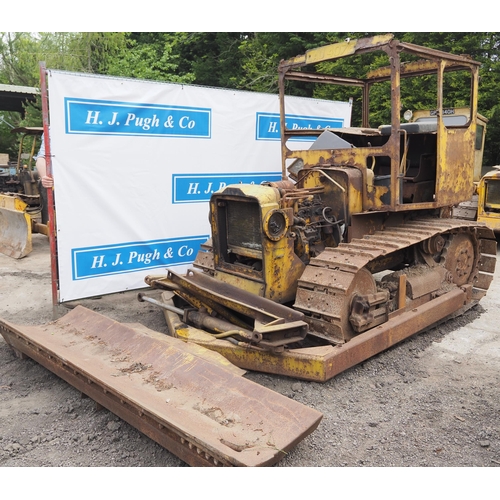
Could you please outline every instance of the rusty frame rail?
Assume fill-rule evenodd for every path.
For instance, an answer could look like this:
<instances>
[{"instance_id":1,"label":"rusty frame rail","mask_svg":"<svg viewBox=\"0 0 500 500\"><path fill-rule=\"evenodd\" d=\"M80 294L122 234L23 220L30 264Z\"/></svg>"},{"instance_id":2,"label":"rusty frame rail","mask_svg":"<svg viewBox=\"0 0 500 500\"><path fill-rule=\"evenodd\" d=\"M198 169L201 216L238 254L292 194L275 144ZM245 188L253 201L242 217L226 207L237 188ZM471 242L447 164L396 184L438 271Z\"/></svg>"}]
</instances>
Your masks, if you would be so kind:
<instances>
[{"instance_id":1,"label":"rusty frame rail","mask_svg":"<svg viewBox=\"0 0 500 500\"><path fill-rule=\"evenodd\" d=\"M310 381L325 382L342 372L384 351L402 341L458 312L470 302L470 291L465 287L455 289L427 303L391 318L385 323L355 337L345 344L336 346L321 346L287 350L282 353L274 353L245 345L235 345L223 340L215 339L207 333L184 324L176 314L165 311L166 320L170 330L173 335L206 347L220 353L237 366L245 369L283 375Z\"/></svg>"}]
</instances>

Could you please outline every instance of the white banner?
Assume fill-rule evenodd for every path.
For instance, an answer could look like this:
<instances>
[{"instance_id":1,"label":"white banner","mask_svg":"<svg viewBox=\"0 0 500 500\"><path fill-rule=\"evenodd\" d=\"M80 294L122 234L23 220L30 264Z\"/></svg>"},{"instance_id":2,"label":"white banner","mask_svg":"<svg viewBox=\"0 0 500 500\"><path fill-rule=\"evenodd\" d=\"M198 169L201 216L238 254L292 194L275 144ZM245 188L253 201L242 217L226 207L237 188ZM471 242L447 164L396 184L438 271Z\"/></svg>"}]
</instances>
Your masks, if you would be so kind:
<instances>
[{"instance_id":1,"label":"white banner","mask_svg":"<svg viewBox=\"0 0 500 500\"><path fill-rule=\"evenodd\" d=\"M162 274L167 267L183 273L194 260L199 247L209 236L208 202L211 193L227 184L281 179L279 101L276 95L69 73L48 70L51 151L55 191L60 302L145 287L144 277L149 274ZM336 128L350 125L351 108L349 103L290 97L287 101L287 127Z\"/></svg>"}]
</instances>

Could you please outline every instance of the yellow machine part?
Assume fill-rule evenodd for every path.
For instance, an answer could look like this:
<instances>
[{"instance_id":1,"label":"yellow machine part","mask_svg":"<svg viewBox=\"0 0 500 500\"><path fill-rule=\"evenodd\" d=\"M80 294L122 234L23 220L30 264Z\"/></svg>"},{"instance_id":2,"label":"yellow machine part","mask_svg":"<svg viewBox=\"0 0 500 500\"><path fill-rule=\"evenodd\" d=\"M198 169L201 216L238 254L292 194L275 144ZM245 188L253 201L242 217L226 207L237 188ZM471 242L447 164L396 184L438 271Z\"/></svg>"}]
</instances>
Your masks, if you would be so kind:
<instances>
[{"instance_id":1,"label":"yellow machine part","mask_svg":"<svg viewBox=\"0 0 500 500\"><path fill-rule=\"evenodd\" d=\"M279 191L273 187L246 184L239 184L226 187L235 191L236 195L251 200L253 205L260 211L259 216L264 225L263 230L267 237L262 239L262 247L258 249L240 246L229 243L227 252L242 258L254 258L262 260L264 264L261 274L254 273L250 276L237 275L232 271L230 263L224 261L216 251L214 255L215 261L214 269L215 277L221 281L260 296L268 298L278 303L285 303L293 300L296 292L297 282L305 267L301 260L294 253L293 240L284 237L293 220L293 210L285 208L281 208ZM214 241L225 238L228 228L223 229L223 234L219 235L220 228L217 220L219 205L211 200L211 219L212 233ZM269 232L272 217L278 217L282 223L279 233L275 235ZM241 213L239 217L246 217ZM287 273L282 271L288 269Z\"/></svg>"},{"instance_id":2,"label":"yellow machine part","mask_svg":"<svg viewBox=\"0 0 500 500\"><path fill-rule=\"evenodd\" d=\"M32 224L31 217L25 212L26 204L21 200L12 196L0 195L0 252L10 257L18 259L24 257L30 253L32 249Z\"/></svg>"},{"instance_id":3,"label":"yellow machine part","mask_svg":"<svg viewBox=\"0 0 500 500\"><path fill-rule=\"evenodd\" d=\"M410 309L406 313L394 315L384 324L360 334L345 344L339 345L329 345L290 349L280 352L272 352L244 342L228 342L224 335L213 335L203 330L188 325L174 312L164 310L165 319L171 335L176 338L205 347L221 354L235 365L243 369L277 374L309 381L325 382L342 372L383 351L401 341L458 311L464 304L470 291L464 287L454 289L432 301ZM161 301L167 305L173 305L171 292L163 292Z\"/></svg>"},{"instance_id":4,"label":"yellow machine part","mask_svg":"<svg viewBox=\"0 0 500 500\"><path fill-rule=\"evenodd\" d=\"M489 172L483 176L477 187L478 201L478 207L477 218L478 222L483 222L490 228L498 234L500 231L500 171L499 167L495 167L495 170Z\"/></svg>"}]
</instances>

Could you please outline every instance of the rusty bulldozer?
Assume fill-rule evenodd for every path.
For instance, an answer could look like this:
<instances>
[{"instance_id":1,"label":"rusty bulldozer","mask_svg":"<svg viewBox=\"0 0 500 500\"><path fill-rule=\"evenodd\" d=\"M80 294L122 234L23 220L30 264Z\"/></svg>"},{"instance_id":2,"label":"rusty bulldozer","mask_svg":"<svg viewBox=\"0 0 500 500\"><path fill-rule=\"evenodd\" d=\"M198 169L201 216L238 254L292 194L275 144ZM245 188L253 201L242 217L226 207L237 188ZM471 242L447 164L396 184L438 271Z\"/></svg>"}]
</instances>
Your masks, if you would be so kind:
<instances>
[{"instance_id":1,"label":"rusty bulldozer","mask_svg":"<svg viewBox=\"0 0 500 500\"><path fill-rule=\"evenodd\" d=\"M173 293L165 300L185 309L182 318L166 309L173 335L218 351L240 367L322 382L417 332L475 305L488 290L496 264L496 240L491 229L474 221L452 218L453 207L473 194L479 64L468 57L454 55L397 41L389 35L321 47L279 64L281 111L283 181L264 185L230 185L213 195L209 206L212 237L200 251L191 270L183 277L169 270L166 277L148 276L147 284ZM326 130L290 130L286 128L285 87L288 80L360 88L361 126ZM437 108L424 120L404 122L401 114L403 95L433 76ZM468 118L457 121L446 104L443 88L449 73L465 79L467 96L471 99ZM374 69L360 79L333 74L337 61L384 52L390 65ZM377 85L388 91L391 112L390 124L371 128L369 95ZM318 137L308 150L297 149L300 139ZM232 324L232 343L223 339Z\"/></svg>"},{"instance_id":2,"label":"rusty bulldozer","mask_svg":"<svg viewBox=\"0 0 500 500\"><path fill-rule=\"evenodd\" d=\"M472 59L398 41L391 34L319 47L279 64L282 181L258 185L232 184L213 194L210 203L211 238L201 248L192 267L184 276L167 269L167 275L146 277L149 287L163 290L161 301L139 293L139 300L151 302L164 309L170 337L147 331L139 326L120 325L80 307L50 326L29 328L3 323L2 334L15 349L36 359L192 465L270 465L318 426L322 414L247 382L240 370L253 370L322 382L416 333L471 308L485 295L493 278L496 261L496 241L493 231L484 224L452 217L453 207L472 196L479 64ZM320 130L286 128L285 88L291 79L302 85L332 85L357 92L359 126ZM405 122L401 114L404 93L429 82L435 89L434 114L422 122ZM465 78L471 114L464 124L448 120L444 83L450 74ZM387 62L356 78L342 72L348 59L363 60L373 55ZM369 98L375 87L386 92L388 114L372 115ZM300 149L306 139L312 147ZM388 120L374 127L374 120Z\"/></svg>"}]
</instances>

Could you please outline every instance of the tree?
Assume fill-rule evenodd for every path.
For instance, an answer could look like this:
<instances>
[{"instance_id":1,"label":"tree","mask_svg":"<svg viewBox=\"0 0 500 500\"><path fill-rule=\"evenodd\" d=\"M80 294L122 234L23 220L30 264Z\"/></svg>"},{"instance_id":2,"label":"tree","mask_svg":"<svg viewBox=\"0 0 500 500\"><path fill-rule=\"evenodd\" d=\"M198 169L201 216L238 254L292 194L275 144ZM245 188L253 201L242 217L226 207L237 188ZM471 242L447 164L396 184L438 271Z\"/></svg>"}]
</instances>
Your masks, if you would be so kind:
<instances>
[{"instance_id":1,"label":"tree","mask_svg":"<svg viewBox=\"0 0 500 500\"><path fill-rule=\"evenodd\" d=\"M52 69L103 74L107 71L109 65L125 51L126 33L68 33L64 32L50 33L2 32L0 36L0 83L33 87L39 87L40 77L40 62L45 62L46 67ZM18 113L5 113L9 121L15 126L32 126L41 124L41 105L39 99L35 104L28 104L24 118ZM17 138L10 133L10 129L0 128L2 150L12 155L17 149L16 143Z\"/></svg>"},{"instance_id":2,"label":"tree","mask_svg":"<svg viewBox=\"0 0 500 500\"><path fill-rule=\"evenodd\" d=\"M107 67L107 74L112 75L160 81L166 81L178 83L192 83L195 79L193 72L180 70L181 57L179 53L178 46L184 38L183 34L169 33L131 33L127 36L126 45L126 50L121 53L120 57L116 57L109 61Z\"/></svg>"},{"instance_id":3,"label":"tree","mask_svg":"<svg viewBox=\"0 0 500 500\"><path fill-rule=\"evenodd\" d=\"M242 60L241 74L235 82L237 88L272 93L278 93L278 75L277 70L279 63L282 59L288 59L304 52L311 48L328 42L328 33L295 33L279 32L277 33L250 33L242 39L239 48ZM312 96L313 88L309 86L295 82L289 89L294 95Z\"/></svg>"},{"instance_id":4,"label":"tree","mask_svg":"<svg viewBox=\"0 0 500 500\"><path fill-rule=\"evenodd\" d=\"M39 61L45 61L47 68L89 73L265 92L277 93L277 70L279 61L304 53L311 48L348 39L355 39L384 33L352 32L191 32L134 32L16 33L0 33L0 83L31 86L39 86ZM500 33L411 32L394 34L396 39L458 54L468 54L483 64L480 70L479 112L489 119L485 151L485 164L493 165L500 162L500 106L498 99L500 88ZM415 84L402 82L403 106L409 110L434 106L435 77L423 77ZM289 82L288 94L345 101L352 97L355 102L361 98L354 88L331 86L327 89L300 82ZM467 79L451 77L446 79L445 98L448 106L459 106L468 102ZM382 85L373 87L372 94L373 107L380 109L374 116L374 124L386 123L389 119L386 87ZM357 60L339 61L334 70L346 76L357 76L372 68L366 58L360 56ZM28 110L25 124L41 124L39 106L33 106ZM15 126L21 123L20 116L7 116ZM387 64L384 54L374 64ZM353 115L353 124L359 124L359 113ZM4 128L0 127L0 135L5 135Z\"/></svg>"}]
</instances>

